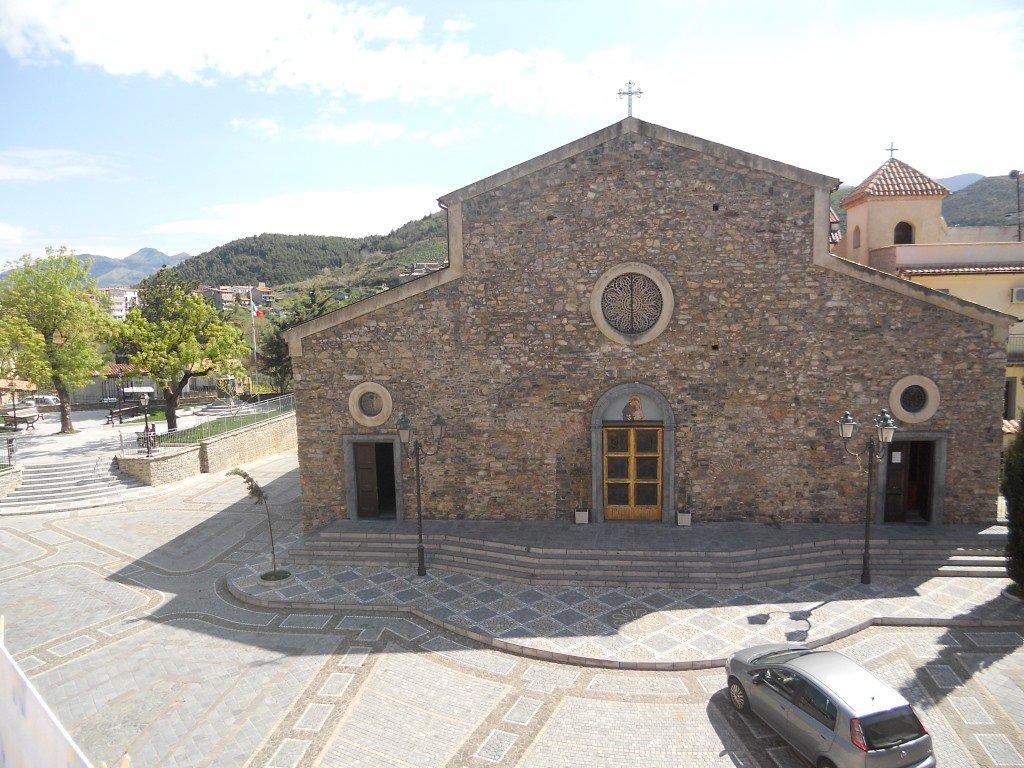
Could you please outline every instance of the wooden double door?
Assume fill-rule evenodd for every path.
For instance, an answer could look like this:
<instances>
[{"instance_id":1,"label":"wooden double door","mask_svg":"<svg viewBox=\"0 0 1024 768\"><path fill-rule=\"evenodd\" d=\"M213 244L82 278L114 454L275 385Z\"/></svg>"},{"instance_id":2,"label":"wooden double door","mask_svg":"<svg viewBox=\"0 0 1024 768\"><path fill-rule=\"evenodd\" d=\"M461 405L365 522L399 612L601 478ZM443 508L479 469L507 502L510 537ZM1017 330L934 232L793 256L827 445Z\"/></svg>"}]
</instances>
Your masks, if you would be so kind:
<instances>
[{"instance_id":1,"label":"wooden double door","mask_svg":"<svg viewBox=\"0 0 1024 768\"><path fill-rule=\"evenodd\" d=\"M606 425L603 431L603 473L605 512L605 520L629 520L660 521L662 517L663 467L663 427L659 424L634 424L627 423Z\"/></svg>"}]
</instances>

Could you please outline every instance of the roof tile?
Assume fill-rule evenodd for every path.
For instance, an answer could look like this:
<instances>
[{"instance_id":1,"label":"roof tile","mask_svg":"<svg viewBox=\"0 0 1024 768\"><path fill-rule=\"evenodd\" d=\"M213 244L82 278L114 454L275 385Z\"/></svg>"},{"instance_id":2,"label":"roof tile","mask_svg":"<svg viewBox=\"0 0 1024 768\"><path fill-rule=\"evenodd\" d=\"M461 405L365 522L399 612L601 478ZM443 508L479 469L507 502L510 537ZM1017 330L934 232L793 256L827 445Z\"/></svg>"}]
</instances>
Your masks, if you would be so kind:
<instances>
[{"instance_id":1,"label":"roof tile","mask_svg":"<svg viewBox=\"0 0 1024 768\"><path fill-rule=\"evenodd\" d=\"M867 197L936 196L944 197L950 194L948 189L905 163L895 158L890 158L841 201L842 207L847 209L854 203Z\"/></svg>"}]
</instances>

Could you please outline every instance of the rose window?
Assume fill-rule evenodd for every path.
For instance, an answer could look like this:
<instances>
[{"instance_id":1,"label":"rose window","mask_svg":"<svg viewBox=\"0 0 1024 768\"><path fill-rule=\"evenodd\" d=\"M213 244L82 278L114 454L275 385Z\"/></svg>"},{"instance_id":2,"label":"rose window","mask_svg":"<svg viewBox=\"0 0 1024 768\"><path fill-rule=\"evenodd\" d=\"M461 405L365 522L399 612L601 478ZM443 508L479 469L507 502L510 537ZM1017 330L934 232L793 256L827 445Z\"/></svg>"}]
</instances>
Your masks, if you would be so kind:
<instances>
[{"instance_id":1,"label":"rose window","mask_svg":"<svg viewBox=\"0 0 1024 768\"><path fill-rule=\"evenodd\" d=\"M608 284L601 297L601 311L605 319L612 328L621 333L629 335L642 334L655 326L661 316L663 308L662 292L654 280L643 274L631 272L614 277Z\"/></svg>"}]
</instances>

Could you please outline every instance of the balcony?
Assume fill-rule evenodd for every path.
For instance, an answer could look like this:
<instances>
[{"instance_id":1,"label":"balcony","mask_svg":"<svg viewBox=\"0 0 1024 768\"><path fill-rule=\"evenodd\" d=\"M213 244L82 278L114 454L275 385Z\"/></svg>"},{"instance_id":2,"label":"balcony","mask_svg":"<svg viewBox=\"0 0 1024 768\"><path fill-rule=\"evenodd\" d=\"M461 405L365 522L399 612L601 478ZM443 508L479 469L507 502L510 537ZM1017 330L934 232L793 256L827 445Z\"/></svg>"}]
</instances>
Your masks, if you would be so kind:
<instances>
[{"instance_id":1,"label":"balcony","mask_svg":"<svg viewBox=\"0 0 1024 768\"><path fill-rule=\"evenodd\" d=\"M1010 334L1007 343L1007 362L1019 364L1024 363L1024 334Z\"/></svg>"}]
</instances>

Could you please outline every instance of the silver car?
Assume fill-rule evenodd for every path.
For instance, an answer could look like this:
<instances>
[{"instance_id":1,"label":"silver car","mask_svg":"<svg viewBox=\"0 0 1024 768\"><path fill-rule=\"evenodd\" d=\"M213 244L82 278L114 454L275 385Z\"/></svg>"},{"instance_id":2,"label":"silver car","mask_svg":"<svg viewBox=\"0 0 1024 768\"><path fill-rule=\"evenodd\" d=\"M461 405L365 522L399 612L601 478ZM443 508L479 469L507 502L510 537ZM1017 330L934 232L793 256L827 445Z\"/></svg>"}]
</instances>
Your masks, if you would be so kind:
<instances>
[{"instance_id":1,"label":"silver car","mask_svg":"<svg viewBox=\"0 0 1024 768\"><path fill-rule=\"evenodd\" d=\"M929 768L936 765L930 736L913 709L904 697L851 659L837 652L812 650L783 644L750 647L734 654L726 662L729 700L739 712L756 714L805 758L819 768Z\"/></svg>"}]
</instances>

